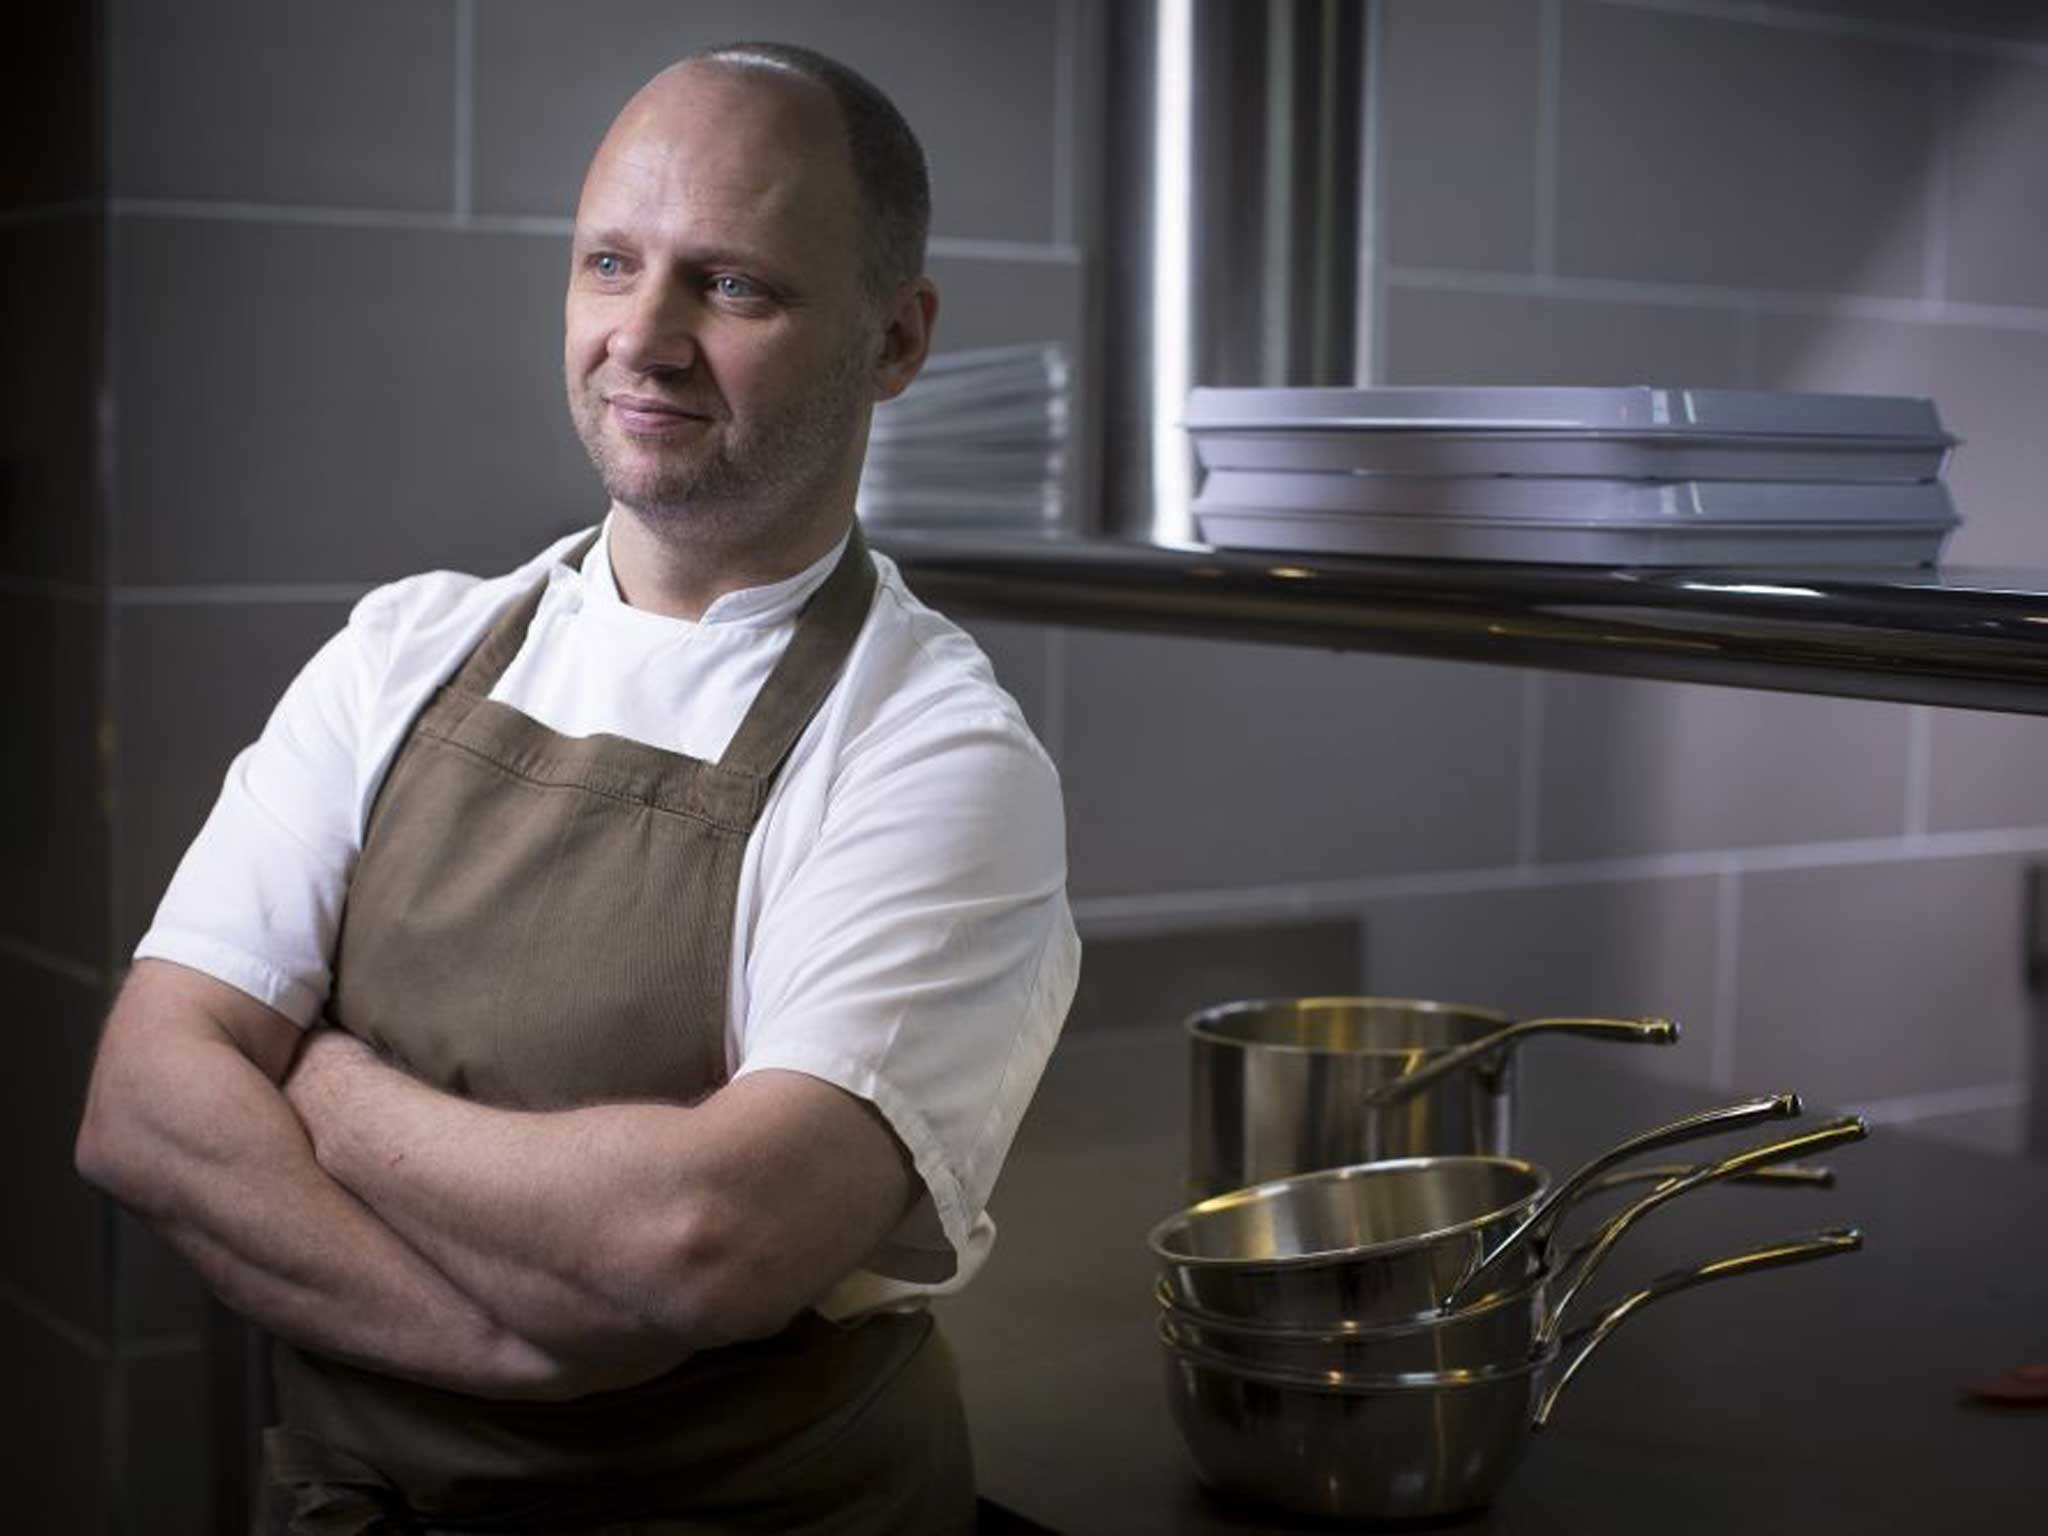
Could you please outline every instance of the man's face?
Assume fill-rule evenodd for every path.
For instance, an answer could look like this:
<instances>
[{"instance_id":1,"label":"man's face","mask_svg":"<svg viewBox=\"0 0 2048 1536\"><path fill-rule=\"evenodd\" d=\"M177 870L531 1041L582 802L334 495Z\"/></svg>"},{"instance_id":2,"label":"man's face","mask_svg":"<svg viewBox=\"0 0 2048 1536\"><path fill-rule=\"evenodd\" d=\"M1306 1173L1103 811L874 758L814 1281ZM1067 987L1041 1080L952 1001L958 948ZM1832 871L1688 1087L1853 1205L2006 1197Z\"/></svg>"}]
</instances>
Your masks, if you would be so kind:
<instances>
[{"instance_id":1,"label":"man's face","mask_svg":"<svg viewBox=\"0 0 2048 1536\"><path fill-rule=\"evenodd\" d=\"M861 223L858 196L833 106L822 93L769 78L698 66L667 73L629 104L593 161L579 204L565 311L565 368L571 416L610 496L651 523L681 524L721 539L767 539L826 510L849 510L874 389L871 374L881 332L858 284Z\"/></svg>"}]
</instances>

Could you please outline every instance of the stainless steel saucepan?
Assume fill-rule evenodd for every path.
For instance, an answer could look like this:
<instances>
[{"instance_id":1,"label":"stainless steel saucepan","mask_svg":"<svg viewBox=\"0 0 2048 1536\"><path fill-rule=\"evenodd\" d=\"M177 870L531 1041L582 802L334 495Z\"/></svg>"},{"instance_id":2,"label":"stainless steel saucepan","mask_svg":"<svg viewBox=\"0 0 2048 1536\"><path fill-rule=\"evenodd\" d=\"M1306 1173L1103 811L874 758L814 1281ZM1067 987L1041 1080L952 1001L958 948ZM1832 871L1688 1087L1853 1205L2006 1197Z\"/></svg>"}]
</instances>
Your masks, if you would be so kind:
<instances>
[{"instance_id":1,"label":"stainless steel saucepan","mask_svg":"<svg viewBox=\"0 0 2048 1536\"><path fill-rule=\"evenodd\" d=\"M1493 1290L1510 1290L1544 1270L1548 1234L1574 1198L1616 1165L1658 1148L1799 1114L1799 1098L1789 1093L1748 1100L1695 1115L1634 1137L1591 1160L1554 1188L1541 1166L1513 1158L1472 1156L1402 1159L1325 1170L1215 1196L1163 1220L1147 1236L1174 1301L1218 1316L1303 1327L1393 1323L1445 1310L1446 1299L1476 1300L1485 1294L1469 1282L1483 1267Z\"/></svg>"},{"instance_id":2,"label":"stainless steel saucepan","mask_svg":"<svg viewBox=\"0 0 2048 1536\"><path fill-rule=\"evenodd\" d=\"M1679 1038L1679 1025L1665 1019L1545 1018L1518 1021L1492 1010L1431 1001L1360 997L1312 997L1234 1002L1202 1010L1187 1019L1191 1069L1189 1198L1194 1199L1307 1171L1379 1160L1441 1155L1506 1155L1514 1149L1516 1046L1533 1035L1562 1034L1641 1044L1671 1044Z\"/></svg>"},{"instance_id":3,"label":"stainless steel saucepan","mask_svg":"<svg viewBox=\"0 0 2048 1536\"><path fill-rule=\"evenodd\" d=\"M1547 1425L1560 1395L1593 1352L1626 1320L1663 1297L1709 1282L1848 1253L1862 1246L1855 1230L1837 1230L1780 1243L1662 1276L1606 1309L1594 1323L1538 1355L1477 1369L1384 1376L1252 1366L1178 1340L1168 1319L1160 1319L1170 1408L1202 1480L1221 1491L1305 1515L1352 1520L1420 1519L1468 1512L1490 1503L1515 1467L1531 1433Z\"/></svg>"},{"instance_id":4,"label":"stainless steel saucepan","mask_svg":"<svg viewBox=\"0 0 2048 1536\"><path fill-rule=\"evenodd\" d=\"M1718 1162L1680 1170L1606 1222L1568 1257L1521 1284L1456 1311L1376 1327L1354 1321L1323 1328L1303 1328L1220 1316L1178 1303L1162 1281L1155 1293L1173 1340L1250 1367L1377 1376L1489 1369L1541 1357L1557 1343L1567 1310L1626 1233L1641 1218L1672 1199L1711 1183L1736 1179L1800 1189L1827 1182L1804 1168L1794 1180L1758 1179L1780 1163L1863 1138L1868 1130L1860 1118L1844 1117L1794 1136L1743 1150Z\"/></svg>"}]
</instances>

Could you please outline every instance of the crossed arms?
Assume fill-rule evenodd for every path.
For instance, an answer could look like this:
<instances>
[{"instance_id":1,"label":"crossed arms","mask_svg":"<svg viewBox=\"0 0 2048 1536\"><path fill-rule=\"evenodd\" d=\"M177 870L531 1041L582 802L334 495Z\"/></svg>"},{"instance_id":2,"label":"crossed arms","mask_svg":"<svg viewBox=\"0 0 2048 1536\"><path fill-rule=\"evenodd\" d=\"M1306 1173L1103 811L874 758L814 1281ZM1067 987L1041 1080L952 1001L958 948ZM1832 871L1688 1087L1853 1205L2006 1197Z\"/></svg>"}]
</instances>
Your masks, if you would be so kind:
<instances>
[{"instance_id":1,"label":"crossed arms","mask_svg":"<svg viewBox=\"0 0 2048 1536\"><path fill-rule=\"evenodd\" d=\"M860 1262L904 1215L917 1187L901 1145L871 1106L831 1085L796 1072L763 1071L737 1080L694 1106L624 1102L542 1114L492 1108L443 1094L382 1063L351 1037L329 1030L313 1034L233 988L174 963L141 960L117 1000L100 1044L77 1145L79 1172L149 1220L229 1305L295 1344L399 1376L491 1397L569 1397L654 1377L700 1347L771 1333Z\"/></svg>"}]
</instances>

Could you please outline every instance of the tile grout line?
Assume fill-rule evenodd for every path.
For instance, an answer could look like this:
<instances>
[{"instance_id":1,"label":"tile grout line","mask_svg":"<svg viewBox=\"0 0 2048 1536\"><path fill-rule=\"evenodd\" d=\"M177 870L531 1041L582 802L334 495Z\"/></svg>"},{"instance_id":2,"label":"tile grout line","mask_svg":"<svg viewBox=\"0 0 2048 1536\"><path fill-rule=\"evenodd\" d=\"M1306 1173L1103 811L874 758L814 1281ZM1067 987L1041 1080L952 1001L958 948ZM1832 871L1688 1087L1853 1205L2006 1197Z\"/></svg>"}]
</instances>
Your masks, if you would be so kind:
<instances>
[{"instance_id":1,"label":"tile grout line","mask_svg":"<svg viewBox=\"0 0 2048 1536\"><path fill-rule=\"evenodd\" d=\"M1518 766L1515 865L1533 869L1539 865L1542 776L1541 752L1546 700L1544 673L1531 670L1521 680L1519 721L1521 756Z\"/></svg>"},{"instance_id":2,"label":"tile grout line","mask_svg":"<svg viewBox=\"0 0 2048 1536\"><path fill-rule=\"evenodd\" d=\"M1904 837L1909 844L1922 843L1929 833L1933 764L1934 710L1930 705L1909 706L1905 798L1903 825Z\"/></svg>"},{"instance_id":3,"label":"tile grout line","mask_svg":"<svg viewBox=\"0 0 2048 1536\"><path fill-rule=\"evenodd\" d=\"M58 222L74 217L88 216L100 210L101 204L98 199L73 199L54 203L34 205L0 211L0 228L11 228Z\"/></svg>"},{"instance_id":4,"label":"tile grout line","mask_svg":"<svg viewBox=\"0 0 2048 1536\"><path fill-rule=\"evenodd\" d=\"M1760 377L1762 371L1761 350L1761 316L1754 305L1744 304L1737 310L1736 349L1736 364L1739 377L1747 388L1761 388Z\"/></svg>"},{"instance_id":5,"label":"tile grout line","mask_svg":"<svg viewBox=\"0 0 2048 1536\"><path fill-rule=\"evenodd\" d=\"M1950 48L1937 49L1933 59L1934 80L1932 93L1931 160L1925 186L1927 224L1923 242L1922 297L1930 302L1941 303L1947 301L1949 257L1948 217L1952 202L1955 122L1954 103L1954 53Z\"/></svg>"},{"instance_id":6,"label":"tile grout line","mask_svg":"<svg viewBox=\"0 0 2048 1536\"><path fill-rule=\"evenodd\" d=\"M959 259L978 259L1078 266L1085 264L1085 256L1078 246L1068 243L1046 243L977 237L934 236L927 242L931 254Z\"/></svg>"},{"instance_id":7,"label":"tile grout line","mask_svg":"<svg viewBox=\"0 0 2048 1536\"><path fill-rule=\"evenodd\" d=\"M1076 0L1057 0L1054 16L1054 52L1052 166L1054 193L1051 226L1052 241L1055 245L1072 246L1076 239L1078 197L1074 116L1078 109L1077 71L1080 28Z\"/></svg>"},{"instance_id":8,"label":"tile grout line","mask_svg":"<svg viewBox=\"0 0 2048 1536\"><path fill-rule=\"evenodd\" d=\"M1533 271L1542 276L1555 275L1558 220L1559 222L1563 19L1562 0L1540 0L1538 27L1538 70L1536 108L1534 178Z\"/></svg>"},{"instance_id":9,"label":"tile grout line","mask_svg":"<svg viewBox=\"0 0 2048 1536\"><path fill-rule=\"evenodd\" d=\"M1732 1088L1735 1079L1736 1035L1739 1021L1741 874L1731 868L1718 875L1715 893L1715 932L1713 956L1713 988L1712 1039L1710 1043L1709 1080L1717 1088Z\"/></svg>"},{"instance_id":10,"label":"tile grout line","mask_svg":"<svg viewBox=\"0 0 2048 1536\"><path fill-rule=\"evenodd\" d=\"M475 112L474 105L474 82L476 18L475 0L453 0L454 41L453 124L451 179L452 211L456 219L467 222L473 213Z\"/></svg>"},{"instance_id":11,"label":"tile grout line","mask_svg":"<svg viewBox=\"0 0 2048 1536\"><path fill-rule=\"evenodd\" d=\"M574 233L574 218L538 215L453 213L441 211L128 197L109 200L108 211L117 218L151 218L255 224L279 227L335 228L452 233L465 232L564 239ZM1077 267L1085 265L1086 254L1075 244L943 235L930 237L928 249L931 255L955 259L1003 261Z\"/></svg>"},{"instance_id":12,"label":"tile grout line","mask_svg":"<svg viewBox=\"0 0 2048 1536\"><path fill-rule=\"evenodd\" d=\"M2048 45L2018 42L1955 30L1906 26L1846 17L1826 16L1756 0L1596 0L1610 8L1635 10L1815 34L1854 38L1865 41L1932 49L1951 49L2035 62L2048 62Z\"/></svg>"},{"instance_id":13,"label":"tile grout line","mask_svg":"<svg viewBox=\"0 0 2048 1536\"><path fill-rule=\"evenodd\" d=\"M101 1013L105 1013L105 992L118 973L120 880L124 867L116 772L119 616L106 598L119 574L117 399L115 388L116 340L122 314L117 269L124 234L109 196L99 238L99 295L95 366L91 497L96 536L92 565L94 583L103 595L97 622L100 639L93 718L94 805L104 827L104 890L100 941ZM95 1190L91 1207L98 1244L98 1271L106 1308L107 1342L92 1349L96 1359L109 1360L120 1331L121 1270L117 1203ZM102 1482L113 1498L128 1482L123 1372L108 1371L102 1398L106 1429L98 1451ZM113 188L113 91L101 90L99 106L102 187ZM103 81L116 78L115 57L122 28L109 28L106 56L100 61Z\"/></svg>"},{"instance_id":14,"label":"tile grout line","mask_svg":"<svg viewBox=\"0 0 2048 1536\"><path fill-rule=\"evenodd\" d=\"M112 597L120 567L118 486L119 450L119 402L115 389L116 334L121 320L116 254L121 234L116 221L108 220L102 252L102 290L96 399L95 498L100 540L96 567L105 595L100 614L101 647L95 727L96 800L105 825L107 888L101 969L109 978L116 973L120 948L119 897L126 865L117 753L120 723L117 716L121 671L119 653L120 617Z\"/></svg>"},{"instance_id":15,"label":"tile grout line","mask_svg":"<svg viewBox=\"0 0 2048 1536\"><path fill-rule=\"evenodd\" d=\"M1046 741L1042 744L1058 770L1065 761L1067 717L1067 631L1057 626L1046 626L1044 638L1044 655L1046 667Z\"/></svg>"},{"instance_id":16,"label":"tile grout line","mask_svg":"<svg viewBox=\"0 0 2048 1536\"><path fill-rule=\"evenodd\" d=\"M172 1358L205 1353L206 1341L202 1334L188 1333L158 1335L130 1343L123 1343L115 1350L115 1358L123 1363L141 1360Z\"/></svg>"},{"instance_id":17,"label":"tile grout line","mask_svg":"<svg viewBox=\"0 0 2048 1536\"><path fill-rule=\"evenodd\" d=\"M116 609L197 606L224 606L307 603L354 603L376 588L379 583L366 581L339 583L198 583L186 585L150 585L111 588L109 604Z\"/></svg>"},{"instance_id":18,"label":"tile grout line","mask_svg":"<svg viewBox=\"0 0 2048 1536\"><path fill-rule=\"evenodd\" d=\"M1911 842L1899 837L1621 857L1525 867L1512 864L1323 881L1081 898L1072 902L1077 920L1097 932L1138 932L1193 921L1339 910L1381 900L1678 879L1916 863L1947 859L2048 852L2048 826L1929 833Z\"/></svg>"},{"instance_id":19,"label":"tile grout line","mask_svg":"<svg viewBox=\"0 0 2048 1536\"><path fill-rule=\"evenodd\" d=\"M438 232L477 232L558 237L573 233L573 219L567 217L505 214L460 216L446 211L172 198L120 197L110 199L109 210L114 216L229 222L291 227L329 227Z\"/></svg>"},{"instance_id":20,"label":"tile grout line","mask_svg":"<svg viewBox=\"0 0 2048 1536\"><path fill-rule=\"evenodd\" d=\"M122 621L114 601L103 601L100 617L101 652L95 718L96 802L105 831L105 888L100 969L110 985L119 972L121 896L127 856L118 765L119 642ZM120 244L126 236L119 219L108 217L103 230L94 491L100 538L95 564L97 580L110 596L120 573L117 432L120 404L115 390L116 339L122 318L116 271ZM95 1202L103 1291L109 1302L109 1331L118 1344L121 1318L119 1303L122 1287L118 1211L114 1199L100 1195ZM124 1486L127 1461L123 1425L122 1372L110 1372L107 1403L109 1430L103 1448L110 1489Z\"/></svg>"},{"instance_id":21,"label":"tile grout line","mask_svg":"<svg viewBox=\"0 0 2048 1536\"><path fill-rule=\"evenodd\" d=\"M11 575L0 575L0 597L23 598L40 598L58 601L93 603L103 601L103 589L89 583L77 583Z\"/></svg>"},{"instance_id":22,"label":"tile grout line","mask_svg":"<svg viewBox=\"0 0 2048 1536\"><path fill-rule=\"evenodd\" d=\"M108 978L104 971L84 962L9 936L0 935L0 953L21 963L55 974L97 993L104 992Z\"/></svg>"},{"instance_id":23,"label":"tile grout line","mask_svg":"<svg viewBox=\"0 0 2048 1536\"><path fill-rule=\"evenodd\" d=\"M105 1363L113 1358L113 1351L106 1342L58 1315L28 1293L10 1282L0 1281L0 1298L11 1304L28 1319L39 1324L94 1360Z\"/></svg>"},{"instance_id":24,"label":"tile grout line","mask_svg":"<svg viewBox=\"0 0 2048 1536\"><path fill-rule=\"evenodd\" d=\"M1752 307L1761 312L2012 330L2033 333L2048 332L2048 306L1996 305L1946 299L1937 301L1918 296L1889 296L1673 283L1615 278L1550 276L1422 267L1398 267L1385 270L1384 281L1394 287L1440 292L1455 292L1510 297L1555 298L1722 311Z\"/></svg>"},{"instance_id":25,"label":"tile grout line","mask_svg":"<svg viewBox=\"0 0 2048 1536\"><path fill-rule=\"evenodd\" d=\"M1384 174L1384 53L1386 33L1383 0L1367 0L1364 27L1365 98L1360 115L1360 186L1358 255L1355 304L1354 379L1361 387L1372 387L1384 382L1385 370L1386 256Z\"/></svg>"}]
</instances>

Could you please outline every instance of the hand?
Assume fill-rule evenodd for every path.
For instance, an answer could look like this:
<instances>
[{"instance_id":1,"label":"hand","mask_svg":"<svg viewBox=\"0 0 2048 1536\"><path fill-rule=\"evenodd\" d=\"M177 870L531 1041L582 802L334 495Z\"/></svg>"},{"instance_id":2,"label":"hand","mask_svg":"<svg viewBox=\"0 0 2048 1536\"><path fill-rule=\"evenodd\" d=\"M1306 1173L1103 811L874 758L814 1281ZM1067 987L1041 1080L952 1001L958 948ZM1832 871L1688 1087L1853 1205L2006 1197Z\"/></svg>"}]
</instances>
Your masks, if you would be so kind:
<instances>
[{"instance_id":1,"label":"hand","mask_svg":"<svg viewBox=\"0 0 2048 1536\"><path fill-rule=\"evenodd\" d=\"M301 1047L283 1084L285 1098L307 1129L317 1156L341 1123L351 1085L359 1081L365 1069L377 1070L378 1060L373 1050L343 1029L322 1026L312 1031Z\"/></svg>"}]
</instances>

